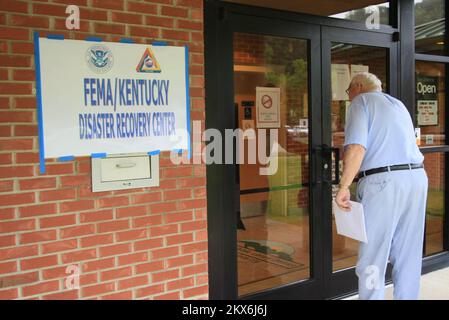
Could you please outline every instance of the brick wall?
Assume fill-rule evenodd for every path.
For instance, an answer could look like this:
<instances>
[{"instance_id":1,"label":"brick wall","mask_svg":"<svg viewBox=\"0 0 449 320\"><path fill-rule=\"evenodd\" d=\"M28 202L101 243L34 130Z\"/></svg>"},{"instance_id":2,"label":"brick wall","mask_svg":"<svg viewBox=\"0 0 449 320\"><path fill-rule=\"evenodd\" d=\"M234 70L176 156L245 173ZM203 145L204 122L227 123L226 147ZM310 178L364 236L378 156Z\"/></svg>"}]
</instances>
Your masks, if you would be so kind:
<instances>
[{"instance_id":1,"label":"brick wall","mask_svg":"<svg viewBox=\"0 0 449 320\"><path fill-rule=\"evenodd\" d=\"M205 165L171 165L168 153L161 153L160 172L160 187L96 193L91 192L90 158L77 158L74 162L62 163L48 160L46 175L39 174L36 102L34 93L35 81L32 34L37 29L43 36L57 33L71 39L83 39L89 36L101 37L106 41L116 41L124 37L131 38L138 43L150 43L155 40L167 41L169 45L188 45L190 51L191 119L204 121L204 92L203 19L202 0L160 0L146 1L116 0L69 0L25 1L0 0L0 299L206 299L208 295ZM81 29L77 31L65 30L66 4L75 4L80 7ZM81 290L69 290L65 288L66 267L75 264L81 269Z\"/></svg>"}]
</instances>

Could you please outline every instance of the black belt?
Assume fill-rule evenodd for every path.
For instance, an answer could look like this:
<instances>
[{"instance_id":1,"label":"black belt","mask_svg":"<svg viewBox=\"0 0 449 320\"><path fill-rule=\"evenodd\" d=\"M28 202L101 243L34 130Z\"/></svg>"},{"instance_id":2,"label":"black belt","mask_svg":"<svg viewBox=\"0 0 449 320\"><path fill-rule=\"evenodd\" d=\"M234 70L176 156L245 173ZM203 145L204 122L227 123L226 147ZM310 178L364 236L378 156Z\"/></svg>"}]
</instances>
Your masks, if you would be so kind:
<instances>
[{"instance_id":1,"label":"black belt","mask_svg":"<svg viewBox=\"0 0 449 320\"><path fill-rule=\"evenodd\" d=\"M423 163L418 163L420 164L405 164L389 166L382 167L371 169L364 171L360 172L357 176L358 179L374 174L384 172L390 171L405 170L409 170L413 169L424 168Z\"/></svg>"}]
</instances>

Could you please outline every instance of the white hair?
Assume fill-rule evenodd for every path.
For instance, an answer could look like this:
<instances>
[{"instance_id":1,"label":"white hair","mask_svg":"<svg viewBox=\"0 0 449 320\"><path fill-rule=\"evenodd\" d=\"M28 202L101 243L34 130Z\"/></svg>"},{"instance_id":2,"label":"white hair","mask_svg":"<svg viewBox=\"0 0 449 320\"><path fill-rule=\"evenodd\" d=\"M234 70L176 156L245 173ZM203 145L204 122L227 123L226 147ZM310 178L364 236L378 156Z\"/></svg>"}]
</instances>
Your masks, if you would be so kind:
<instances>
[{"instance_id":1,"label":"white hair","mask_svg":"<svg viewBox=\"0 0 449 320\"><path fill-rule=\"evenodd\" d=\"M382 83L377 76L371 73L367 72L360 72L353 76L353 77L351 81L351 85L358 83L362 85L364 89L364 91L382 91Z\"/></svg>"}]
</instances>

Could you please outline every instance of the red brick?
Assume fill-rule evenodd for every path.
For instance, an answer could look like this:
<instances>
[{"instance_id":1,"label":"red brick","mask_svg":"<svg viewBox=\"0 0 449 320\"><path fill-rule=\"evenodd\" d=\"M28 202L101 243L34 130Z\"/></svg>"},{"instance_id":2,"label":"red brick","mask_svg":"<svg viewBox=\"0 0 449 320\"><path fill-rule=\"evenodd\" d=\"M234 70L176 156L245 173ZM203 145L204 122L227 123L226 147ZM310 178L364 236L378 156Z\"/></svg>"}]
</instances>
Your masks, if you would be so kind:
<instances>
[{"instance_id":1,"label":"red brick","mask_svg":"<svg viewBox=\"0 0 449 320\"><path fill-rule=\"evenodd\" d=\"M152 255L152 259L158 259L170 257L175 256L179 254L179 247L168 247L170 248L165 248L152 250L151 255Z\"/></svg>"},{"instance_id":2,"label":"red brick","mask_svg":"<svg viewBox=\"0 0 449 320\"><path fill-rule=\"evenodd\" d=\"M132 267L126 267L122 268L119 268L112 270L105 271L101 272L100 278L102 282L104 282L121 278L128 277L132 275Z\"/></svg>"},{"instance_id":3,"label":"red brick","mask_svg":"<svg viewBox=\"0 0 449 320\"><path fill-rule=\"evenodd\" d=\"M108 207L112 207L125 206L129 204L129 200L128 197L124 196L119 196L121 197L102 198L97 200L98 207L103 208Z\"/></svg>"},{"instance_id":4,"label":"red brick","mask_svg":"<svg viewBox=\"0 0 449 320\"><path fill-rule=\"evenodd\" d=\"M178 28L181 29L199 30L202 31L203 29L203 24L200 22L195 22L188 20L177 20Z\"/></svg>"},{"instance_id":5,"label":"red brick","mask_svg":"<svg viewBox=\"0 0 449 320\"><path fill-rule=\"evenodd\" d=\"M149 296L160 293L164 291L164 284L157 284L159 285L155 285L143 288L136 290L136 298L141 298L147 296Z\"/></svg>"},{"instance_id":6,"label":"red brick","mask_svg":"<svg viewBox=\"0 0 449 320\"><path fill-rule=\"evenodd\" d=\"M81 275L80 278L80 286L84 286L96 283L98 283L98 277L96 273L92 273L90 274Z\"/></svg>"},{"instance_id":7,"label":"red brick","mask_svg":"<svg viewBox=\"0 0 449 320\"><path fill-rule=\"evenodd\" d=\"M187 167L184 166L180 167L176 167L164 168L162 171L162 178L173 178L191 176L192 174L192 167Z\"/></svg>"},{"instance_id":8,"label":"red brick","mask_svg":"<svg viewBox=\"0 0 449 320\"><path fill-rule=\"evenodd\" d=\"M60 234L61 239L76 237L78 237L86 235L95 233L95 225L93 224L88 224L90 225L86 225L71 227L61 229Z\"/></svg>"},{"instance_id":9,"label":"red brick","mask_svg":"<svg viewBox=\"0 0 449 320\"><path fill-rule=\"evenodd\" d=\"M132 298L132 291L126 291L124 292L114 293L114 294L102 296L100 299L105 300L131 300Z\"/></svg>"},{"instance_id":10,"label":"red brick","mask_svg":"<svg viewBox=\"0 0 449 320\"><path fill-rule=\"evenodd\" d=\"M150 236L151 237L155 237L165 235L167 234L178 233L178 225L176 224L172 224L170 225L165 225L161 226L151 227L149 232Z\"/></svg>"},{"instance_id":11,"label":"red brick","mask_svg":"<svg viewBox=\"0 0 449 320\"><path fill-rule=\"evenodd\" d=\"M113 22L123 23L128 24L142 24L143 20L142 15L140 14L133 14L121 12L112 12L111 16Z\"/></svg>"},{"instance_id":12,"label":"red brick","mask_svg":"<svg viewBox=\"0 0 449 320\"><path fill-rule=\"evenodd\" d=\"M6 236L0 236L0 247L10 247L16 245L16 236L14 235L8 235Z\"/></svg>"},{"instance_id":13,"label":"red brick","mask_svg":"<svg viewBox=\"0 0 449 320\"><path fill-rule=\"evenodd\" d=\"M0 111L0 122L9 122L7 123L16 122L32 122L33 120L33 116L34 112L32 111Z\"/></svg>"},{"instance_id":14,"label":"red brick","mask_svg":"<svg viewBox=\"0 0 449 320\"><path fill-rule=\"evenodd\" d=\"M34 272L24 273L22 272L21 274L5 276L0 278L0 283L3 288L20 285L29 284L35 282L39 280L38 272Z\"/></svg>"},{"instance_id":15,"label":"red brick","mask_svg":"<svg viewBox=\"0 0 449 320\"><path fill-rule=\"evenodd\" d=\"M30 296L59 290L59 281L57 280L52 280L54 281L50 281L41 283L35 285L27 286L22 288L22 295L25 296Z\"/></svg>"},{"instance_id":16,"label":"red brick","mask_svg":"<svg viewBox=\"0 0 449 320\"><path fill-rule=\"evenodd\" d=\"M161 261L152 262L140 264L135 266L135 272L138 274L142 273L146 273L154 271L162 270L164 267L164 261L161 260Z\"/></svg>"},{"instance_id":17,"label":"red brick","mask_svg":"<svg viewBox=\"0 0 449 320\"><path fill-rule=\"evenodd\" d=\"M167 260L167 268L171 268L176 267L193 264L193 256L191 255L186 255L188 256L184 256L172 258Z\"/></svg>"},{"instance_id":18,"label":"red brick","mask_svg":"<svg viewBox=\"0 0 449 320\"><path fill-rule=\"evenodd\" d=\"M112 210L100 210L102 211L97 211L80 213L80 222L82 223L97 222L97 221L112 220L113 218L113 214Z\"/></svg>"},{"instance_id":19,"label":"red brick","mask_svg":"<svg viewBox=\"0 0 449 320\"><path fill-rule=\"evenodd\" d=\"M114 262L115 258L113 257L111 258L103 259L94 261L84 262L82 266L83 272L89 272L96 271L104 269L113 268L115 264Z\"/></svg>"},{"instance_id":20,"label":"red brick","mask_svg":"<svg viewBox=\"0 0 449 320\"><path fill-rule=\"evenodd\" d=\"M150 205L150 209L152 214L159 213L168 213L166 212L176 211L177 207L176 202L161 202L163 203L158 203Z\"/></svg>"},{"instance_id":21,"label":"red brick","mask_svg":"<svg viewBox=\"0 0 449 320\"><path fill-rule=\"evenodd\" d=\"M203 264L194 265L192 266L188 266L182 269L182 276L188 276L203 273L207 273L208 269L208 265L207 263L203 263Z\"/></svg>"},{"instance_id":22,"label":"red brick","mask_svg":"<svg viewBox=\"0 0 449 320\"><path fill-rule=\"evenodd\" d=\"M199 251L206 251L208 247L207 245L207 241L205 241L203 242L195 243L191 244L187 244L182 246L182 253L185 254L191 253Z\"/></svg>"},{"instance_id":23,"label":"red brick","mask_svg":"<svg viewBox=\"0 0 449 320\"><path fill-rule=\"evenodd\" d=\"M57 211L56 204L52 203L50 204L45 204L37 205L22 207L19 208L20 217L22 218L38 216L55 214Z\"/></svg>"},{"instance_id":24,"label":"red brick","mask_svg":"<svg viewBox=\"0 0 449 320\"><path fill-rule=\"evenodd\" d=\"M148 276L146 275L141 275L143 276L139 276L131 278L118 281L118 290L123 290L135 287L143 286L148 284Z\"/></svg>"},{"instance_id":25,"label":"red brick","mask_svg":"<svg viewBox=\"0 0 449 320\"><path fill-rule=\"evenodd\" d=\"M184 243L193 242L193 234L191 233L187 233L189 234L180 234L169 236L166 237L166 242L167 246L169 246Z\"/></svg>"},{"instance_id":26,"label":"red brick","mask_svg":"<svg viewBox=\"0 0 449 320\"><path fill-rule=\"evenodd\" d=\"M119 256L118 259L118 263L120 266L125 265L148 261L148 256L147 252L138 252L140 253L126 254L128 255Z\"/></svg>"},{"instance_id":27,"label":"red brick","mask_svg":"<svg viewBox=\"0 0 449 320\"><path fill-rule=\"evenodd\" d=\"M48 28L49 26L49 18L47 17L40 16L18 15L12 15L10 18L10 25L15 26L20 26L34 28Z\"/></svg>"},{"instance_id":28,"label":"red brick","mask_svg":"<svg viewBox=\"0 0 449 320\"><path fill-rule=\"evenodd\" d=\"M199 230L208 228L207 227L207 221L205 220L195 220L195 221L183 223L181 225L181 232L185 232Z\"/></svg>"},{"instance_id":29,"label":"red brick","mask_svg":"<svg viewBox=\"0 0 449 320\"><path fill-rule=\"evenodd\" d=\"M5 249L0 249L0 260L5 260L21 258L26 257L33 256L38 254L38 247L37 245L33 245L31 246L27 246L17 247Z\"/></svg>"},{"instance_id":30,"label":"red brick","mask_svg":"<svg viewBox=\"0 0 449 320\"><path fill-rule=\"evenodd\" d=\"M96 250L94 249L86 249L88 250L83 250L67 253L61 255L62 261L64 264L93 259L96 258Z\"/></svg>"},{"instance_id":31,"label":"red brick","mask_svg":"<svg viewBox=\"0 0 449 320\"><path fill-rule=\"evenodd\" d=\"M38 242L43 242L47 241L56 240L56 230L49 230L47 231L40 231L20 234L20 243L22 244L26 244Z\"/></svg>"},{"instance_id":32,"label":"red brick","mask_svg":"<svg viewBox=\"0 0 449 320\"><path fill-rule=\"evenodd\" d=\"M128 11L131 11L136 12L142 14L157 14L157 5L137 2L128 1Z\"/></svg>"},{"instance_id":33,"label":"red brick","mask_svg":"<svg viewBox=\"0 0 449 320\"><path fill-rule=\"evenodd\" d=\"M114 221L99 223L98 226L98 232L102 233L105 232L111 232L126 229L130 228L129 227L129 221L127 220L116 220L118 221Z\"/></svg>"},{"instance_id":34,"label":"red brick","mask_svg":"<svg viewBox=\"0 0 449 320\"><path fill-rule=\"evenodd\" d=\"M2 165L11 164L12 162L12 154L0 154L0 165Z\"/></svg>"},{"instance_id":35,"label":"red brick","mask_svg":"<svg viewBox=\"0 0 449 320\"><path fill-rule=\"evenodd\" d=\"M93 0L92 2L92 6L96 8L112 9L117 10L124 10L124 1L122 0Z\"/></svg>"},{"instance_id":36,"label":"red brick","mask_svg":"<svg viewBox=\"0 0 449 320\"><path fill-rule=\"evenodd\" d=\"M91 177L86 175L87 176L81 176L77 175L79 176L62 176L61 179L61 187L74 186L78 186L86 184L90 184Z\"/></svg>"},{"instance_id":37,"label":"red brick","mask_svg":"<svg viewBox=\"0 0 449 320\"><path fill-rule=\"evenodd\" d=\"M195 296L208 294L208 285L204 285L206 286L196 287L191 289L187 289L183 291L183 298L186 299Z\"/></svg>"},{"instance_id":38,"label":"red brick","mask_svg":"<svg viewBox=\"0 0 449 320\"><path fill-rule=\"evenodd\" d=\"M28 150L32 149L33 145L33 140L31 139L19 139L15 139L5 140L1 140L0 143L0 150L6 151L9 150Z\"/></svg>"},{"instance_id":39,"label":"red brick","mask_svg":"<svg viewBox=\"0 0 449 320\"><path fill-rule=\"evenodd\" d=\"M188 278L171 281L167 283L167 289L168 291L180 289L188 287L192 287L194 284L194 277L190 277Z\"/></svg>"},{"instance_id":40,"label":"red brick","mask_svg":"<svg viewBox=\"0 0 449 320\"><path fill-rule=\"evenodd\" d=\"M26 29L19 28L1 27L0 28L0 39L15 40L29 40L30 38L30 30Z\"/></svg>"},{"instance_id":41,"label":"red brick","mask_svg":"<svg viewBox=\"0 0 449 320\"><path fill-rule=\"evenodd\" d=\"M65 278L72 273L70 271L68 268L70 266L56 266L58 267L54 267L42 270L42 276L44 280L59 278Z\"/></svg>"},{"instance_id":42,"label":"red brick","mask_svg":"<svg viewBox=\"0 0 449 320\"><path fill-rule=\"evenodd\" d=\"M159 192L150 192L152 193L139 194L131 195L131 203L136 204L145 203L149 203L159 201L161 200L161 193Z\"/></svg>"},{"instance_id":43,"label":"red brick","mask_svg":"<svg viewBox=\"0 0 449 320\"><path fill-rule=\"evenodd\" d=\"M28 11L28 3L24 1L6 0L4 0L0 2L0 11L12 12L16 12L27 13Z\"/></svg>"},{"instance_id":44,"label":"red brick","mask_svg":"<svg viewBox=\"0 0 449 320\"><path fill-rule=\"evenodd\" d=\"M134 37L140 37L155 38L159 38L160 36L159 29L146 27L130 26L130 35Z\"/></svg>"},{"instance_id":45,"label":"red brick","mask_svg":"<svg viewBox=\"0 0 449 320\"><path fill-rule=\"evenodd\" d=\"M33 54L34 52L34 48L32 43L26 42L13 42L12 44L11 42L11 47L12 53L17 54Z\"/></svg>"},{"instance_id":46,"label":"red brick","mask_svg":"<svg viewBox=\"0 0 449 320\"><path fill-rule=\"evenodd\" d=\"M20 231L33 230L35 229L35 220L33 219L25 219L27 220L12 221L4 222L0 222L0 233L11 233Z\"/></svg>"},{"instance_id":47,"label":"red brick","mask_svg":"<svg viewBox=\"0 0 449 320\"><path fill-rule=\"evenodd\" d=\"M180 300L180 293L178 292L171 292L173 293L169 293L156 296L153 297L154 300Z\"/></svg>"},{"instance_id":48,"label":"red brick","mask_svg":"<svg viewBox=\"0 0 449 320\"><path fill-rule=\"evenodd\" d=\"M12 273L17 271L17 261L12 261L10 262L0 263L0 274L5 274ZM37 277L37 274L36 275Z\"/></svg>"},{"instance_id":49,"label":"red brick","mask_svg":"<svg viewBox=\"0 0 449 320\"><path fill-rule=\"evenodd\" d=\"M41 4L34 3L33 6L33 13L35 14L39 14L53 16L66 16L65 9L66 11L66 6L62 5Z\"/></svg>"},{"instance_id":50,"label":"red brick","mask_svg":"<svg viewBox=\"0 0 449 320\"><path fill-rule=\"evenodd\" d=\"M167 223L171 223L183 221L188 221L193 219L193 213L190 211L186 211L184 212L170 213L164 216L166 224Z\"/></svg>"},{"instance_id":51,"label":"red brick","mask_svg":"<svg viewBox=\"0 0 449 320\"><path fill-rule=\"evenodd\" d=\"M73 163L59 163L57 164L50 164L46 165L46 175L54 175L73 174L74 172L74 167Z\"/></svg>"},{"instance_id":52,"label":"red brick","mask_svg":"<svg viewBox=\"0 0 449 320\"><path fill-rule=\"evenodd\" d=\"M39 161L39 154L37 153L29 152L25 152L23 153L16 153L16 163L19 164L38 163ZM32 167L29 168L33 169Z\"/></svg>"},{"instance_id":53,"label":"red brick","mask_svg":"<svg viewBox=\"0 0 449 320\"><path fill-rule=\"evenodd\" d=\"M80 8L80 16L88 21L97 20L103 21L107 21L108 18L106 10L100 10L92 9Z\"/></svg>"},{"instance_id":54,"label":"red brick","mask_svg":"<svg viewBox=\"0 0 449 320\"><path fill-rule=\"evenodd\" d=\"M122 218L138 216L146 215L148 211L146 206L134 206L136 207L117 208L116 211L116 216L118 219Z\"/></svg>"},{"instance_id":55,"label":"red brick","mask_svg":"<svg viewBox=\"0 0 449 320\"><path fill-rule=\"evenodd\" d=\"M36 98L20 97L15 97L14 100L16 109L35 109L36 107Z\"/></svg>"},{"instance_id":56,"label":"red brick","mask_svg":"<svg viewBox=\"0 0 449 320\"><path fill-rule=\"evenodd\" d=\"M41 202L49 201L66 200L74 199L76 196L76 191L73 189L64 189L66 190L61 190L41 191L39 194L39 198Z\"/></svg>"},{"instance_id":57,"label":"red brick","mask_svg":"<svg viewBox=\"0 0 449 320\"><path fill-rule=\"evenodd\" d=\"M161 238L157 238L153 239L150 239L146 240L138 241L134 243L134 250L138 251L143 250L154 249L152 248L162 247L163 245L163 239Z\"/></svg>"},{"instance_id":58,"label":"red brick","mask_svg":"<svg viewBox=\"0 0 449 320\"><path fill-rule=\"evenodd\" d=\"M71 239L69 240L65 240L53 242L46 244L41 245L43 255L44 254L52 253L56 252L72 250L77 248L77 240L75 239Z\"/></svg>"},{"instance_id":59,"label":"red brick","mask_svg":"<svg viewBox=\"0 0 449 320\"><path fill-rule=\"evenodd\" d=\"M40 269L45 267L54 266L58 264L58 260L57 255L50 255L52 256L47 256L30 259L20 261L21 269L21 270L25 270Z\"/></svg>"},{"instance_id":60,"label":"red brick","mask_svg":"<svg viewBox=\"0 0 449 320\"><path fill-rule=\"evenodd\" d=\"M173 28L174 24L174 20L173 18L154 16L146 16L145 21L145 25L150 26L157 26L169 28Z\"/></svg>"},{"instance_id":61,"label":"red brick","mask_svg":"<svg viewBox=\"0 0 449 320\"><path fill-rule=\"evenodd\" d=\"M152 279L152 283L163 281L165 281L179 277L179 270L175 269L176 270L164 271L157 273L153 273L151 277Z\"/></svg>"},{"instance_id":62,"label":"red brick","mask_svg":"<svg viewBox=\"0 0 449 320\"><path fill-rule=\"evenodd\" d=\"M115 286L113 282L109 282L111 283L105 283L91 286L82 288L82 297L87 297L100 295L106 293L113 291L115 291Z\"/></svg>"},{"instance_id":63,"label":"red brick","mask_svg":"<svg viewBox=\"0 0 449 320\"><path fill-rule=\"evenodd\" d=\"M15 208L1 208L0 211L0 220L10 220L15 218Z\"/></svg>"},{"instance_id":64,"label":"red brick","mask_svg":"<svg viewBox=\"0 0 449 320\"><path fill-rule=\"evenodd\" d=\"M164 200L166 201L182 199L191 198L192 195L191 190L187 189L183 189L185 190L170 190L164 191Z\"/></svg>"},{"instance_id":65,"label":"red brick","mask_svg":"<svg viewBox=\"0 0 449 320\"><path fill-rule=\"evenodd\" d=\"M4 181L0 181L0 192L9 192L13 191L14 185L14 181L12 180L2 180Z\"/></svg>"},{"instance_id":66,"label":"red brick","mask_svg":"<svg viewBox=\"0 0 449 320\"><path fill-rule=\"evenodd\" d=\"M136 229L138 230L133 229L128 231L118 232L116 235L116 241L118 242L131 241L140 239L147 238L147 229Z\"/></svg>"},{"instance_id":67,"label":"red brick","mask_svg":"<svg viewBox=\"0 0 449 320\"><path fill-rule=\"evenodd\" d=\"M103 257L128 253L131 251L131 244L120 244L116 245L113 245L104 247L100 247L99 250L100 257Z\"/></svg>"},{"instance_id":68,"label":"red brick","mask_svg":"<svg viewBox=\"0 0 449 320\"><path fill-rule=\"evenodd\" d=\"M53 217L47 218L40 218L40 227L43 228L59 227L69 225L75 224L76 222L76 215L64 215L62 216Z\"/></svg>"},{"instance_id":69,"label":"red brick","mask_svg":"<svg viewBox=\"0 0 449 320\"><path fill-rule=\"evenodd\" d=\"M17 299L18 297L18 288L12 288L14 289L0 290L0 300L8 300Z\"/></svg>"},{"instance_id":70,"label":"red brick","mask_svg":"<svg viewBox=\"0 0 449 320\"><path fill-rule=\"evenodd\" d=\"M111 234L106 234L102 235L97 235L81 238L81 247L86 247L102 245L109 244L113 243L113 235Z\"/></svg>"},{"instance_id":71,"label":"red brick","mask_svg":"<svg viewBox=\"0 0 449 320\"><path fill-rule=\"evenodd\" d=\"M5 55L0 55L0 66L5 67L19 67L26 68L31 67L31 58L27 56L23 56ZM23 70L26 71L28 70Z\"/></svg>"},{"instance_id":72,"label":"red brick","mask_svg":"<svg viewBox=\"0 0 449 320\"><path fill-rule=\"evenodd\" d=\"M89 210L94 208L94 201L92 200L78 200L76 201L61 202L60 205L60 211L61 213L70 212L84 211Z\"/></svg>"},{"instance_id":73,"label":"red brick","mask_svg":"<svg viewBox=\"0 0 449 320\"><path fill-rule=\"evenodd\" d=\"M186 18L188 17L188 10L184 8L180 8L167 6L162 6L161 10L161 14L164 15L175 17L179 17Z\"/></svg>"},{"instance_id":74,"label":"red brick","mask_svg":"<svg viewBox=\"0 0 449 320\"><path fill-rule=\"evenodd\" d=\"M95 32L98 33L117 34L124 35L125 33L125 27L124 25L110 24L100 23L96 23L95 26Z\"/></svg>"},{"instance_id":75,"label":"red brick","mask_svg":"<svg viewBox=\"0 0 449 320\"><path fill-rule=\"evenodd\" d=\"M37 125L17 125L15 126L14 127L14 136L19 137L26 137L24 136L30 137L37 136L38 134L38 129Z\"/></svg>"},{"instance_id":76,"label":"red brick","mask_svg":"<svg viewBox=\"0 0 449 320\"><path fill-rule=\"evenodd\" d=\"M75 300L79 299L78 290L71 290L69 291L65 291L47 295L42 296L42 299L47 300Z\"/></svg>"}]
</instances>

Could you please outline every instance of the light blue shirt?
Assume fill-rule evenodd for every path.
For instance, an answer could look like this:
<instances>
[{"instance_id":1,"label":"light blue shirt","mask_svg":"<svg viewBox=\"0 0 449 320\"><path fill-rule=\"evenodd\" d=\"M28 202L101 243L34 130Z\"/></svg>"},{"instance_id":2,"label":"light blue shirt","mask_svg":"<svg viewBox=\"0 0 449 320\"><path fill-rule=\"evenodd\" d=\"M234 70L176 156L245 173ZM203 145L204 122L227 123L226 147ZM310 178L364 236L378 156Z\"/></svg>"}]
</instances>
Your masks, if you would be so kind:
<instances>
[{"instance_id":1,"label":"light blue shirt","mask_svg":"<svg viewBox=\"0 0 449 320\"><path fill-rule=\"evenodd\" d=\"M412 120L408 111L401 101L387 94L380 92L369 92L358 95L354 98L349 108L349 112L345 129L345 147L350 144L358 144L364 146L366 151L360 170L363 171L380 167L400 164L417 163L423 162L424 158L417 145Z\"/></svg>"}]
</instances>

